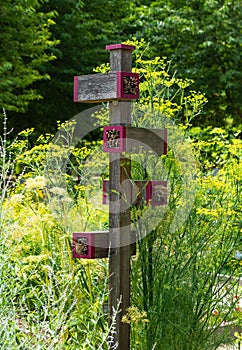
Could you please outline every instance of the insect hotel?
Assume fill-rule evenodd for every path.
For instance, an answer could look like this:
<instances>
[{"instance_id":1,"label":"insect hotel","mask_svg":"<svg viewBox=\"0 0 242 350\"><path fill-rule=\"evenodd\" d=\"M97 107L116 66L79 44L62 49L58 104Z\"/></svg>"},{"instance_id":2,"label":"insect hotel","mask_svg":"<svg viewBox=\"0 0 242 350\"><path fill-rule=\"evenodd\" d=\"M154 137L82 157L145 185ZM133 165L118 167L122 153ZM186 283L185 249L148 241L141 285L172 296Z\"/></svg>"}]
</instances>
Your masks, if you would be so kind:
<instances>
[{"instance_id":1,"label":"insect hotel","mask_svg":"<svg viewBox=\"0 0 242 350\"><path fill-rule=\"evenodd\" d=\"M74 102L88 103L101 102L110 102L110 125L104 126L103 143L103 151L109 153L109 179L103 182L103 204L109 205L109 232L74 232L73 237L73 258L82 258L91 259L109 257L109 301L108 310L110 323L121 297L120 311L115 317L116 327L114 336L114 343L118 344L117 350L130 350L130 324L120 322L130 304L130 256L135 253L135 233L131 231L131 215L130 208L122 197L137 206L144 204L151 206L159 206L167 203L167 182L158 180L152 181L138 181L131 179L131 157L133 153L146 152L152 152L158 155L163 155L167 153L167 130L138 128L131 127L131 106L132 100L137 100L139 96L139 75L132 72L132 51L136 48L130 45L120 44L106 46L106 50L110 51L110 73L104 74L93 74L74 77ZM127 184L124 188L123 183Z\"/></svg>"}]
</instances>

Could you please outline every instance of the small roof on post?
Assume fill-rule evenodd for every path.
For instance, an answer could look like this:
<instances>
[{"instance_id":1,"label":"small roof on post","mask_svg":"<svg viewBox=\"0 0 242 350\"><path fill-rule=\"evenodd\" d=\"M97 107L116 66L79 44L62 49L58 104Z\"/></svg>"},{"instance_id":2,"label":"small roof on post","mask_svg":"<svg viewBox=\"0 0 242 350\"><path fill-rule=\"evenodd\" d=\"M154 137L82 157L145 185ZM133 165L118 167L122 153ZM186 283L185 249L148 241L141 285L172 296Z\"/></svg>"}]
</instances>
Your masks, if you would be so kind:
<instances>
[{"instance_id":1,"label":"small roof on post","mask_svg":"<svg viewBox=\"0 0 242 350\"><path fill-rule=\"evenodd\" d=\"M110 70L111 72L120 71L124 71L131 72L132 70L132 52L136 47L132 45L120 44L114 44L112 45L108 45L106 46L106 50L110 51Z\"/></svg>"},{"instance_id":2,"label":"small roof on post","mask_svg":"<svg viewBox=\"0 0 242 350\"><path fill-rule=\"evenodd\" d=\"M111 44L113 45L108 45L106 46L106 50L111 50L109 51L113 50L122 49L130 50L134 50L135 48L136 47L132 45L120 44Z\"/></svg>"}]
</instances>

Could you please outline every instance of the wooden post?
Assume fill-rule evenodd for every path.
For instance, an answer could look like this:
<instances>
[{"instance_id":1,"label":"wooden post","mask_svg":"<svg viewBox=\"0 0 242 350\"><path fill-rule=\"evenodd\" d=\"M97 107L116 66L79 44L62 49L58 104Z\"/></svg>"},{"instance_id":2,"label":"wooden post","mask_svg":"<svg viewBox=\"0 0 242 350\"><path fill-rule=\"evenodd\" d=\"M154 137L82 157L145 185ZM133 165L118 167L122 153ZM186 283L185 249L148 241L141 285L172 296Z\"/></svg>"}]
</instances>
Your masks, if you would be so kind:
<instances>
[{"instance_id":1,"label":"wooden post","mask_svg":"<svg viewBox=\"0 0 242 350\"><path fill-rule=\"evenodd\" d=\"M130 349L130 326L126 323L122 323L122 316L126 313L130 303L130 246L126 243L130 244L130 209L126 202L131 202L131 198L127 195L131 194L130 181L124 181L130 179L130 159L125 158L121 153L110 153L110 191L109 216L110 248L109 271L109 319L110 325L115 318L115 333L111 335L114 337L113 344L118 343L118 350L126 350ZM119 71L131 72L132 68L132 54L133 46L119 44L117 45L110 45L105 48L110 51L110 65L111 73ZM130 125L131 111L131 102L115 102L110 103L110 125ZM121 187L124 182L126 186L125 190ZM119 299L121 303L119 306Z\"/></svg>"}]
</instances>

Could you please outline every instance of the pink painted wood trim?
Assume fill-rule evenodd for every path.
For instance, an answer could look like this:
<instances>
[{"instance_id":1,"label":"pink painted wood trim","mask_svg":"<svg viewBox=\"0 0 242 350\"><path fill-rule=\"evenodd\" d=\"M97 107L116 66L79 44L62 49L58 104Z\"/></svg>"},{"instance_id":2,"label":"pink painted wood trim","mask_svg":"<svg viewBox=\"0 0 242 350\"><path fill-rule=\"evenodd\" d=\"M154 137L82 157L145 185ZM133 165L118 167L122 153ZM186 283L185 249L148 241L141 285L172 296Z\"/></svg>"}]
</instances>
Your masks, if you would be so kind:
<instances>
[{"instance_id":1,"label":"pink painted wood trim","mask_svg":"<svg viewBox=\"0 0 242 350\"><path fill-rule=\"evenodd\" d=\"M126 127L124 126L114 126L110 125L112 126L104 126L103 140L104 140L103 146L103 150L104 152L113 153L121 153L126 151ZM107 145L107 140L106 131L108 131L109 130L119 130L120 132L120 142L119 147L115 148L108 148Z\"/></svg>"},{"instance_id":2,"label":"pink painted wood trim","mask_svg":"<svg viewBox=\"0 0 242 350\"><path fill-rule=\"evenodd\" d=\"M146 205L147 205L151 202L150 201L152 194L152 186L151 181L149 181L146 187L145 191L146 193L145 197L146 201Z\"/></svg>"},{"instance_id":3,"label":"pink painted wood trim","mask_svg":"<svg viewBox=\"0 0 242 350\"><path fill-rule=\"evenodd\" d=\"M117 72L116 75L117 79L116 77L117 87L117 98L121 98L122 92L122 72Z\"/></svg>"},{"instance_id":4,"label":"pink painted wood trim","mask_svg":"<svg viewBox=\"0 0 242 350\"><path fill-rule=\"evenodd\" d=\"M74 102L78 102L78 76L74 76L74 87L73 96L73 100Z\"/></svg>"},{"instance_id":5,"label":"pink painted wood trim","mask_svg":"<svg viewBox=\"0 0 242 350\"><path fill-rule=\"evenodd\" d=\"M167 129L164 129L164 155L166 155L168 150L168 134Z\"/></svg>"},{"instance_id":6,"label":"pink painted wood trim","mask_svg":"<svg viewBox=\"0 0 242 350\"><path fill-rule=\"evenodd\" d=\"M73 235L72 252L73 258L79 258L90 259L94 259L95 257L95 238L93 233L89 232L80 232L82 233L75 232ZM87 238L88 242L88 254L79 254L77 253L75 248L76 246L76 239L78 239L79 238Z\"/></svg>"},{"instance_id":7,"label":"pink painted wood trim","mask_svg":"<svg viewBox=\"0 0 242 350\"><path fill-rule=\"evenodd\" d=\"M136 47L132 45L120 44L111 44L113 45L108 45L106 46L106 50L110 50L123 49L130 50L134 50Z\"/></svg>"}]
</instances>

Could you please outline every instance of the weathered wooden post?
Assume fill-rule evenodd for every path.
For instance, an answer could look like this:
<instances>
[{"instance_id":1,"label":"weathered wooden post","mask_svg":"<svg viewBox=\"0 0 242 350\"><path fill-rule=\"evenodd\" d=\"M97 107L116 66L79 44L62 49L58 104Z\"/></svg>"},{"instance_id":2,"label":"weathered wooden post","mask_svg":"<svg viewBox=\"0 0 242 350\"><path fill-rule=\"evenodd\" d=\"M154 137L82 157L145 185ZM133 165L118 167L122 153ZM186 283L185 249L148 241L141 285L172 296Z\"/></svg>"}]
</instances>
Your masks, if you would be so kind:
<instances>
[{"instance_id":1,"label":"weathered wooden post","mask_svg":"<svg viewBox=\"0 0 242 350\"><path fill-rule=\"evenodd\" d=\"M118 342L118 349L127 350L130 348L130 325L122 322L122 316L126 313L127 309L130 305L130 239L131 235L130 226L130 206L126 204L131 202L131 182L126 180L130 180L130 161L121 153L110 152L110 174L109 174L110 188L109 221L110 243L109 276L109 309L110 323L116 314L116 331L113 335L114 337L114 343ZM124 45L113 45L105 47L110 51L110 67L111 73L119 71L131 72L132 68L132 50L136 47ZM131 101L126 102L113 102L110 107L110 125L116 125L129 126L131 118ZM126 190L122 189L122 183L126 183ZM120 310L117 310L120 301Z\"/></svg>"}]
</instances>

